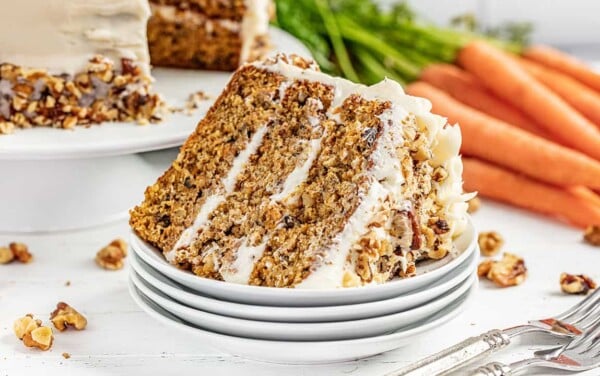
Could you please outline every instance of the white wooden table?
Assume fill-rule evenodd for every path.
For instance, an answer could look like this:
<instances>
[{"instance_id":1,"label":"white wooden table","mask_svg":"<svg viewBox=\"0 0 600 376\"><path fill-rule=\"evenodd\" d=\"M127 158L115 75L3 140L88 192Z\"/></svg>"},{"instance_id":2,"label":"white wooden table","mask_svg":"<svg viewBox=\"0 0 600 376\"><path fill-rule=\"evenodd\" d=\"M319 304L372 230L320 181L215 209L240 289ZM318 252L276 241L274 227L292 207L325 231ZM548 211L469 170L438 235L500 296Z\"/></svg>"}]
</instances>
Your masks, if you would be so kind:
<instances>
[{"instance_id":1,"label":"white wooden table","mask_svg":"<svg viewBox=\"0 0 600 376\"><path fill-rule=\"evenodd\" d=\"M526 212L486 201L474 218L478 230L496 230L506 238L505 250L524 255L530 276L522 286L505 289L498 289L484 282L465 313L406 348L371 358L348 363L319 366L290 366L259 363L224 354L203 344L198 338L172 331L156 322L139 309L127 293L127 269L114 272L99 269L93 261L96 251L116 237L128 237L128 227L125 221L100 228L77 232L20 236L0 233L0 244L16 241L27 242L36 259L30 265L0 265L0 376L45 375L251 375L279 376L362 375L381 375L465 338L493 328L501 328L522 323L528 319L557 314L578 301L581 297L563 295L559 288L558 279L561 272L585 273L600 281L600 249L582 244L580 231ZM12 332L12 321L30 312L48 322L48 316L58 301L66 301L87 316L89 324L84 332L69 331L57 334L53 348L46 352L25 348ZM501 353L495 358L504 361L518 360L538 348L530 337L522 344ZM600 375L600 369L583 374L587 376ZM71 354L71 359L64 359L61 355L64 351Z\"/></svg>"}]
</instances>

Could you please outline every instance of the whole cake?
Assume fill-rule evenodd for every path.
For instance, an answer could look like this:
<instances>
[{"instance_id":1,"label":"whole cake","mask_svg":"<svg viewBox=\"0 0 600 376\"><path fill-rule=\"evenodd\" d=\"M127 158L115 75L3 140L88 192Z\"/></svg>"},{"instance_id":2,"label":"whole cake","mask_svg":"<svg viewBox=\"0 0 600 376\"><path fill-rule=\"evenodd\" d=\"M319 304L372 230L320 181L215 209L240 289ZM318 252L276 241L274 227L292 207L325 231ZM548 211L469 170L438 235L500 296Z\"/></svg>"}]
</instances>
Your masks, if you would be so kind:
<instances>
[{"instance_id":1,"label":"whole cake","mask_svg":"<svg viewBox=\"0 0 600 376\"><path fill-rule=\"evenodd\" d=\"M130 224L140 238L161 250L170 262L199 276L235 283L277 287L320 288L359 286L413 276L419 260L442 258L453 251L453 240L465 227L466 197L462 192L462 163L458 154L461 140L459 127L447 126L445 119L430 113L431 104L424 99L406 96L397 82L387 80L368 87L320 73L314 63L295 57L279 56L275 59L243 65L236 71L227 87L184 145L172 166L146 191L143 203L132 210Z\"/></svg>"},{"instance_id":2,"label":"whole cake","mask_svg":"<svg viewBox=\"0 0 600 376\"><path fill-rule=\"evenodd\" d=\"M242 62L255 60L265 52L268 45L268 26L273 3L269 0L150 0L152 15L148 25L148 38L151 58L153 65L229 71L237 68Z\"/></svg>"},{"instance_id":3,"label":"whole cake","mask_svg":"<svg viewBox=\"0 0 600 376\"><path fill-rule=\"evenodd\" d=\"M150 64L146 35L146 26L150 11L147 0L49 0L41 2L37 0L20 0L4 4L4 9L0 13L0 23L4 31L0 35L0 133L10 133L14 127L50 126L54 127L71 128L78 124L88 124L109 121L136 121L144 123L157 120L161 103L160 97L151 92Z\"/></svg>"}]
</instances>

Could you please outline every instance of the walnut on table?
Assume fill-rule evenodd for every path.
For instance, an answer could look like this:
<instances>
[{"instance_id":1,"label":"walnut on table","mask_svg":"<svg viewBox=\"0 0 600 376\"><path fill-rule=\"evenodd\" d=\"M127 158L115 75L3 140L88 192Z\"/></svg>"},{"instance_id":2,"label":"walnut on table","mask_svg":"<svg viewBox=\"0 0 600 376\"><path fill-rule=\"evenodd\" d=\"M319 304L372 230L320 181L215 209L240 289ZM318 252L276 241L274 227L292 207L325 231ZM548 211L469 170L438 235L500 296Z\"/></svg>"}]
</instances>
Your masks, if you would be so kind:
<instances>
[{"instance_id":1,"label":"walnut on table","mask_svg":"<svg viewBox=\"0 0 600 376\"><path fill-rule=\"evenodd\" d=\"M76 310L66 303L62 302L59 302L56 307L56 308L51 314L50 319L54 325L56 329L62 332L69 327L73 327L78 330L83 330L87 325L87 321L85 317Z\"/></svg>"},{"instance_id":2,"label":"walnut on table","mask_svg":"<svg viewBox=\"0 0 600 376\"><path fill-rule=\"evenodd\" d=\"M560 285L562 291L568 294L580 294L585 295L591 290L597 288L597 284L589 277L582 274L578 275L574 275L566 273L562 273L560 277Z\"/></svg>"},{"instance_id":3,"label":"walnut on table","mask_svg":"<svg viewBox=\"0 0 600 376\"><path fill-rule=\"evenodd\" d=\"M478 242L480 249L481 254L488 257L497 255L500 250L504 244L504 240L502 236L498 233L494 231L488 232L481 232L478 237Z\"/></svg>"},{"instance_id":4,"label":"walnut on table","mask_svg":"<svg viewBox=\"0 0 600 376\"><path fill-rule=\"evenodd\" d=\"M50 349L53 343L53 333L51 327L43 326L41 320L36 319L30 314L27 315L15 321L13 328L15 334L21 341L22 339L24 345L28 347L34 347L44 351Z\"/></svg>"},{"instance_id":5,"label":"walnut on table","mask_svg":"<svg viewBox=\"0 0 600 376\"><path fill-rule=\"evenodd\" d=\"M584 240L588 243L595 246L600 246L600 225L591 225L586 228L586 229L584 233Z\"/></svg>"},{"instance_id":6,"label":"walnut on table","mask_svg":"<svg viewBox=\"0 0 600 376\"><path fill-rule=\"evenodd\" d=\"M12 262L16 260L22 263L30 263L33 259L33 255L29 251L28 247L23 243L15 242L11 242L8 247L0 247L0 264L7 264Z\"/></svg>"},{"instance_id":7,"label":"walnut on table","mask_svg":"<svg viewBox=\"0 0 600 376\"><path fill-rule=\"evenodd\" d=\"M499 262L491 259L485 260L478 266L478 273L479 277L484 277L493 282L500 287L506 287L519 285L527 278L527 269L523 259L516 255L509 253L504 253L503 257Z\"/></svg>"},{"instance_id":8,"label":"walnut on table","mask_svg":"<svg viewBox=\"0 0 600 376\"><path fill-rule=\"evenodd\" d=\"M96 255L95 262L101 267L108 270L118 270L123 268L124 264L124 260L127 255L127 245L125 241L121 239L114 240L108 245L100 250Z\"/></svg>"}]
</instances>

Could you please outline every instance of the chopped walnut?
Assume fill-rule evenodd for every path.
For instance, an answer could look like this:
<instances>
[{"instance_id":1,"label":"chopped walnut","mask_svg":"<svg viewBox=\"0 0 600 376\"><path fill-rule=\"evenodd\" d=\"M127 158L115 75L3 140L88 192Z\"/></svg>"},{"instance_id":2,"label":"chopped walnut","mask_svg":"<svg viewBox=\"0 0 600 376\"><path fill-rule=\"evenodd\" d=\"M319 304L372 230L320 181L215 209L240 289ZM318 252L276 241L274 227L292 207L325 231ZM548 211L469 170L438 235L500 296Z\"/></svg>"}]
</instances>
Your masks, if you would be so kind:
<instances>
[{"instance_id":1,"label":"chopped walnut","mask_svg":"<svg viewBox=\"0 0 600 376\"><path fill-rule=\"evenodd\" d=\"M63 331L67 329L67 327L71 326L78 330L82 330L86 328L87 322L86 318L73 308L67 304L63 302L59 302L55 310L51 314L50 319L54 325L59 331Z\"/></svg>"},{"instance_id":2,"label":"chopped walnut","mask_svg":"<svg viewBox=\"0 0 600 376\"><path fill-rule=\"evenodd\" d=\"M44 351L50 349L53 343L53 333L51 328L46 326L42 326L37 328L26 334L23 338L23 342L25 346L30 347L35 347L40 349Z\"/></svg>"},{"instance_id":3,"label":"chopped walnut","mask_svg":"<svg viewBox=\"0 0 600 376\"><path fill-rule=\"evenodd\" d=\"M0 264L7 264L13 261L14 259L14 255L12 251L8 248L6 247L0 247Z\"/></svg>"},{"instance_id":4,"label":"chopped walnut","mask_svg":"<svg viewBox=\"0 0 600 376\"><path fill-rule=\"evenodd\" d=\"M42 323L41 320L34 319L32 314L28 314L23 317L16 320L13 325L13 329L15 334L17 338L22 339L28 333L35 329L40 327Z\"/></svg>"},{"instance_id":5,"label":"chopped walnut","mask_svg":"<svg viewBox=\"0 0 600 376\"><path fill-rule=\"evenodd\" d=\"M500 250L504 243L502 236L499 233L491 231L493 232L482 232L479 234L478 241L480 249L482 255L490 257L491 256L495 256Z\"/></svg>"},{"instance_id":6,"label":"chopped walnut","mask_svg":"<svg viewBox=\"0 0 600 376\"><path fill-rule=\"evenodd\" d=\"M523 259L515 254L505 253L503 257L500 261L488 260L484 260L478 267L478 275L481 277L485 277L497 285L501 287L515 286L521 284L525 279L527 275L527 269Z\"/></svg>"},{"instance_id":7,"label":"chopped walnut","mask_svg":"<svg viewBox=\"0 0 600 376\"><path fill-rule=\"evenodd\" d=\"M580 294L585 295L591 290L597 288L596 283L589 277L585 275L573 275L566 273L562 273L560 277L560 285L563 292L570 294Z\"/></svg>"},{"instance_id":8,"label":"chopped walnut","mask_svg":"<svg viewBox=\"0 0 600 376\"><path fill-rule=\"evenodd\" d=\"M66 352L64 352L63 354L62 352L62 356L64 359L68 359L71 358L71 354Z\"/></svg>"},{"instance_id":9,"label":"chopped walnut","mask_svg":"<svg viewBox=\"0 0 600 376\"><path fill-rule=\"evenodd\" d=\"M473 198L467 202L468 204L468 210L467 208L468 213L474 213L479 210L479 209L481 205L481 200L477 197L475 197Z\"/></svg>"},{"instance_id":10,"label":"chopped walnut","mask_svg":"<svg viewBox=\"0 0 600 376\"><path fill-rule=\"evenodd\" d=\"M124 264L124 259L127 255L127 245L125 241L121 239L116 239L107 246L103 248L97 253L95 261L100 266L105 269L110 270L118 270L123 268Z\"/></svg>"},{"instance_id":11,"label":"chopped walnut","mask_svg":"<svg viewBox=\"0 0 600 376\"><path fill-rule=\"evenodd\" d=\"M600 246L600 225L591 225L586 228L584 235L584 240L588 243L595 246Z\"/></svg>"},{"instance_id":12,"label":"chopped walnut","mask_svg":"<svg viewBox=\"0 0 600 376\"><path fill-rule=\"evenodd\" d=\"M22 263L28 263L32 261L33 257L31 253L29 252L28 247L23 243L13 242L9 244L9 247L13 254L15 259Z\"/></svg>"}]
</instances>

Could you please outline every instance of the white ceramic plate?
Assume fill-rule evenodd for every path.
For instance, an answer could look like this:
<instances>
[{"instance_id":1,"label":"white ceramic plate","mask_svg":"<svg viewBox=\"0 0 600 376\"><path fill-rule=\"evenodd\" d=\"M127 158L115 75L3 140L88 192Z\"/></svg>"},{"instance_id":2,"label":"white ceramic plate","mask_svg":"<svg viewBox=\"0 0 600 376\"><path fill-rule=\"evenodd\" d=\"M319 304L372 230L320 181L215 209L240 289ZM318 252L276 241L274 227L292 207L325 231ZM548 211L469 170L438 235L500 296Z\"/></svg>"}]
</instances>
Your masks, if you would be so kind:
<instances>
[{"instance_id":1,"label":"white ceramic plate","mask_svg":"<svg viewBox=\"0 0 600 376\"><path fill-rule=\"evenodd\" d=\"M442 325L456 316L466 308L467 303L477 287L477 281L472 288L460 298L447 306L443 310L420 322L392 333L380 336L341 341L302 342L272 341L234 337L216 333L198 328L172 315L142 295L131 282L129 285L130 293L135 302L146 312L151 316L166 325L180 330L190 335L196 335L201 339L201 343L217 348L224 352L250 359L271 362L293 364L317 364L348 361L374 355L392 350L407 345L416 340L418 336Z\"/></svg>"},{"instance_id":2,"label":"white ceramic plate","mask_svg":"<svg viewBox=\"0 0 600 376\"><path fill-rule=\"evenodd\" d=\"M421 262L417 267L418 275L411 278L392 281L379 285L373 285L351 288L312 290L262 287L258 286L241 285L199 277L188 271L181 270L167 262L161 253L153 247L145 243L132 233L130 242L133 250L141 259L162 274L175 281L195 291L224 300L256 305L283 306L291 307L300 306L325 306L364 303L392 298L430 285L464 263L477 249L476 233L470 218L466 231L455 240L456 255L450 255L440 260Z\"/></svg>"},{"instance_id":3,"label":"white ceramic plate","mask_svg":"<svg viewBox=\"0 0 600 376\"><path fill-rule=\"evenodd\" d=\"M190 307L224 316L235 317L244 319L277 322L324 322L341 321L362 319L386 315L407 310L416 307L434 299L447 292L472 275L477 266L478 259L477 255L472 255L468 262L444 276L425 289L389 299L359 304L336 306L310 307L281 307L261 306L242 304L215 299L195 292L173 281L162 275L145 263L135 253L130 256L130 265L140 278L146 283L179 302Z\"/></svg>"},{"instance_id":4,"label":"white ceramic plate","mask_svg":"<svg viewBox=\"0 0 600 376\"><path fill-rule=\"evenodd\" d=\"M477 277L475 274L446 294L430 302L413 309L388 315L366 319L346 321L321 323L291 323L258 321L227 317L195 309L178 303L147 284L135 273L131 273L130 278L140 292L159 306L185 321L204 329L223 334L240 337L281 341L325 341L344 340L370 337L384 334L415 323L436 313L456 300L472 286Z\"/></svg>"},{"instance_id":5,"label":"white ceramic plate","mask_svg":"<svg viewBox=\"0 0 600 376\"><path fill-rule=\"evenodd\" d=\"M161 123L142 126L131 123L108 123L87 128L77 128L73 131L60 130L49 128L41 128L18 130L12 135L0 136L0 159L22 160L49 159L85 158L120 155L167 148L181 145L193 130L228 82L231 73L225 72L156 68L152 73L156 80L154 85L156 92L161 93L169 105L183 107L190 94L201 90L210 96L211 100L203 101L200 108L190 116L185 114L169 114ZM275 51L298 54L304 56L312 56L303 44L289 34L276 28L271 28L271 36Z\"/></svg>"}]
</instances>

